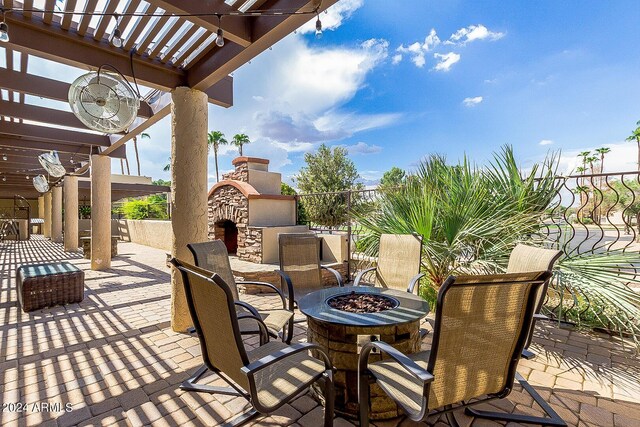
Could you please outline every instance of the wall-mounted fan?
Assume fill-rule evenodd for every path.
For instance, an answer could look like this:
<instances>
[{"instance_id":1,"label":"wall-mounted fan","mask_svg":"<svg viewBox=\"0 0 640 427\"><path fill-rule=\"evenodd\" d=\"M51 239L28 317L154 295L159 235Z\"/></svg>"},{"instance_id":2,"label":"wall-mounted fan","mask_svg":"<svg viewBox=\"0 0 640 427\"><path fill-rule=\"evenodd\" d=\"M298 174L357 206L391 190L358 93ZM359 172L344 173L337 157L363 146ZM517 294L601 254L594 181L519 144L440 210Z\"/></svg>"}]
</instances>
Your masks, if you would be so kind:
<instances>
[{"instance_id":1,"label":"wall-mounted fan","mask_svg":"<svg viewBox=\"0 0 640 427\"><path fill-rule=\"evenodd\" d=\"M81 122L91 129L106 133L117 133L126 130L135 120L140 104L140 96L116 69L116 73L103 71L104 64L97 72L91 72L78 77L70 86L68 97L72 111Z\"/></svg>"},{"instance_id":2,"label":"wall-mounted fan","mask_svg":"<svg viewBox=\"0 0 640 427\"><path fill-rule=\"evenodd\" d=\"M52 176L56 177L60 177L65 176L66 170L60 161L58 155L56 151L50 151L52 152L42 154L38 156L38 159L43 168Z\"/></svg>"},{"instance_id":3,"label":"wall-mounted fan","mask_svg":"<svg viewBox=\"0 0 640 427\"><path fill-rule=\"evenodd\" d=\"M47 179L44 175L39 175L33 178L33 184L37 191L41 193L45 193L49 191L49 185Z\"/></svg>"}]
</instances>

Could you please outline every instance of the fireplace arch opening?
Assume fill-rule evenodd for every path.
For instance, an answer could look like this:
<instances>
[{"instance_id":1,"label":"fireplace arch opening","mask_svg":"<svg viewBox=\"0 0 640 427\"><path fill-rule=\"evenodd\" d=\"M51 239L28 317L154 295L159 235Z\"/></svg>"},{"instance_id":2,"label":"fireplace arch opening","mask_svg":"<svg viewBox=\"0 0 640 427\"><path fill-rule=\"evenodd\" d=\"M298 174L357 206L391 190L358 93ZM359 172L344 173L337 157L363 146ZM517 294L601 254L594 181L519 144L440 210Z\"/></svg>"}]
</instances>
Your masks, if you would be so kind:
<instances>
[{"instance_id":1,"label":"fireplace arch opening","mask_svg":"<svg viewBox=\"0 0 640 427\"><path fill-rule=\"evenodd\" d=\"M236 225L233 221L229 220L222 220L214 223L215 233L215 238L223 241L226 247L229 254L236 254L238 247L238 229Z\"/></svg>"}]
</instances>

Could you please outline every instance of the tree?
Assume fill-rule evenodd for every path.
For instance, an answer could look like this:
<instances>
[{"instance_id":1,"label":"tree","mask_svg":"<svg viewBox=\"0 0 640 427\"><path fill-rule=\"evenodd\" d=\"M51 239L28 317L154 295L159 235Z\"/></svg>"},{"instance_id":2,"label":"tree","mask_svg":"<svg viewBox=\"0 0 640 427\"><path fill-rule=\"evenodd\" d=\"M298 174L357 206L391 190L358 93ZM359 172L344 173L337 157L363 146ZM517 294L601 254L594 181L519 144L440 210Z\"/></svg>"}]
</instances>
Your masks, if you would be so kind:
<instances>
[{"instance_id":1,"label":"tree","mask_svg":"<svg viewBox=\"0 0 640 427\"><path fill-rule=\"evenodd\" d=\"M595 151L596 153L600 154L600 172L603 173L604 171L604 162L605 154L610 153L611 149L606 147L596 148Z\"/></svg>"},{"instance_id":2,"label":"tree","mask_svg":"<svg viewBox=\"0 0 640 427\"><path fill-rule=\"evenodd\" d=\"M137 145L137 136L133 136L133 142L136 160L137 164L137 168L138 176L142 175L141 174L140 163L138 150ZM150 139L150 135L146 133L141 133L140 136L141 139Z\"/></svg>"},{"instance_id":3,"label":"tree","mask_svg":"<svg viewBox=\"0 0 640 427\"><path fill-rule=\"evenodd\" d=\"M304 157L306 164L300 171L295 179L301 192L314 195L303 196L307 217L311 222L330 227L342 225L347 221L349 213L347 207L350 202L352 209L357 203L356 198L347 199L350 195L345 191L353 189L362 189L363 185L355 182L360 178L354 163L347 156L347 149L343 147L330 148L323 143L316 153L306 153Z\"/></svg>"},{"instance_id":4,"label":"tree","mask_svg":"<svg viewBox=\"0 0 640 427\"><path fill-rule=\"evenodd\" d=\"M640 120L635 123L639 126L626 138L626 141L631 141L635 140L637 142L638 152L637 165L639 172L640 170Z\"/></svg>"},{"instance_id":5,"label":"tree","mask_svg":"<svg viewBox=\"0 0 640 427\"><path fill-rule=\"evenodd\" d=\"M210 131L208 134L208 148L209 152L213 147L214 155L214 159L216 174L216 182L219 182L218 152L220 146L229 144L225 137L224 133L220 131Z\"/></svg>"},{"instance_id":6,"label":"tree","mask_svg":"<svg viewBox=\"0 0 640 427\"><path fill-rule=\"evenodd\" d=\"M234 135L232 142L232 145L235 145L239 150L239 155L242 156L243 154L243 145L249 144L251 142L247 134L241 133L242 134L238 134Z\"/></svg>"},{"instance_id":7,"label":"tree","mask_svg":"<svg viewBox=\"0 0 640 427\"><path fill-rule=\"evenodd\" d=\"M168 172L171 170L171 157L169 157L168 160L169 163L167 164L163 167L163 171Z\"/></svg>"},{"instance_id":8,"label":"tree","mask_svg":"<svg viewBox=\"0 0 640 427\"><path fill-rule=\"evenodd\" d=\"M164 186L170 187L171 185L171 181L160 179L159 179L152 181L152 183L153 185Z\"/></svg>"},{"instance_id":9,"label":"tree","mask_svg":"<svg viewBox=\"0 0 640 427\"><path fill-rule=\"evenodd\" d=\"M405 183L406 175L405 171L395 166L390 169L390 170L385 172L382 177L380 181L380 187L398 187Z\"/></svg>"}]
</instances>

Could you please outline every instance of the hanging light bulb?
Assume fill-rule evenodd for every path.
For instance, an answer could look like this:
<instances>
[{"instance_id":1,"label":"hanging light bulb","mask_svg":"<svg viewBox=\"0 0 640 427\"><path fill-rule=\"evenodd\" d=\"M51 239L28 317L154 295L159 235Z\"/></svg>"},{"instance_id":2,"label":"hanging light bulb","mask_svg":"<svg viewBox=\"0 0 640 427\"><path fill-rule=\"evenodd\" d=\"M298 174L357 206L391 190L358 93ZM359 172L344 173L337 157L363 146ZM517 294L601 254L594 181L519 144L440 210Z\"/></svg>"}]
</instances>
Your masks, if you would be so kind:
<instances>
[{"instance_id":1,"label":"hanging light bulb","mask_svg":"<svg viewBox=\"0 0 640 427\"><path fill-rule=\"evenodd\" d=\"M74 164L74 159L72 156L70 159L70 163L73 164Z\"/></svg>"},{"instance_id":2,"label":"hanging light bulb","mask_svg":"<svg viewBox=\"0 0 640 427\"><path fill-rule=\"evenodd\" d=\"M112 35L111 44L115 47L120 49L123 45L123 41L121 32L119 28L118 27L119 15L115 14L114 17L116 20L116 25Z\"/></svg>"},{"instance_id":3,"label":"hanging light bulb","mask_svg":"<svg viewBox=\"0 0 640 427\"><path fill-rule=\"evenodd\" d=\"M3 182L6 182L6 176L3 176L2 179Z\"/></svg>"},{"instance_id":4,"label":"hanging light bulb","mask_svg":"<svg viewBox=\"0 0 640 427\"><path fill-rule=\"evenodd\" d=\"M6 154L3 154L2 156L2 160L5 161L7 161L8 158Z\"/></svg>"},{"instance_id":5,"label":"hanging light bulb","mask_svg":"<svg viewBox=\"0 0 640 427\"><path fill-rule=\"evenodd\" d=\"M26 179L29 180L29 175L26 175Z\"/></svg>"},{"instance_id":6,"label":"hanging light bulb","mask_svg":"<svg viewBox=\"0 0 640 427\"><path fill-rule=\"evenodd\" d=\"M219 47L223 47L225 42L224 43L223 31L221 27L221 15L219 14L217 15L218 19L218 25L217 36L215 40L216 45Z\"/></svg>"},{"instance_id":7,"label":"hanging light bulb","mask_svg":"<svg viewBox=\"0 0 640 427\"><path fill-rule=\"evenodd\" d=\"M9 39L8 26L6 22L6 11L2 8L0 8L0 11L2 11L3 19L2 17L2 22L0 22L0 42L9 42Z\"/></svg>"},{"instance_id":8,"label":"hanging light bulb","mask_svg":"<svg viewBox=\"0 0 640 427\"><path fill-rule=\"evenodd\" d=\"M321 38L323 34L322 29L322 24L318 13L317 18L317 20L315 25L316 29L315 34L316 38L320 39Z\"/></svg>"}]
</instances>

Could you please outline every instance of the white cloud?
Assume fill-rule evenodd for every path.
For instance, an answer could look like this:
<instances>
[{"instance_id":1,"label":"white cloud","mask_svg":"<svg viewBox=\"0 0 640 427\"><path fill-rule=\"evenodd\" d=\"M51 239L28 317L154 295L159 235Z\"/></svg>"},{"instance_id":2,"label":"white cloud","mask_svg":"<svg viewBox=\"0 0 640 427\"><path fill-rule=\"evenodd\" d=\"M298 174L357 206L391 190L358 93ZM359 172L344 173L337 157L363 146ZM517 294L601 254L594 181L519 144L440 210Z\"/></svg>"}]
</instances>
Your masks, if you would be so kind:
<instances>
[{"instance_id":1,"label":"white cloud","mask_svg":"<svg viewBox=\"0 0 640 427\"><path fill-rule=\"evenodd\" d=\"M320 14L320 18L323 31L330 30L334 30L341 26L344 20L348 19L352 14L364 4L364 0L342 0L327 9L325 13ZM318 17L314 16L308 22L299 28L298 32L303 33L308 33L315 32L315 23Z\"/></svg>"},{"instance_id":2,"label":"white cloud","mask_svg":"<svg viewBox=\"0 0 640 427\"><path fill-rule=\"evenodd\" d=\"M476 40L488 40L492 41L497 40L503 37L506 34L502 32L495 32L488 30L484 25L481 24L477 25L471 25L465 28L462 28L452 34L450 38L444 44L453 44L464 45Z\"/></svg>"},{"instance_id":3,"label":"white cloud","mask_svg":"<svg viewBox=\"0 0 640 427\"><path fill-rule=\"evenodd\" d=\"M577 167L582 166L581 158L577 155L584 151L589 151L594 152L595 149L603 146L611 149L611 151L605 155L604 166L604 172L623 172L637 170L637 145L633 142L619 142L571 150L563 151L559 161L559 172L563 174L568 174L574 172Z\"/></svg>"},{"instance_id":4,"label":"white cloud","mask_svg":"<svg viewBox=\"0 0 640 427\"><path fill-rule=\"evenodd\" d=\"M403 58L403 54L408 55L410 59L417 67L422 68L426 62L425 54L433 49L440 44L440 40L436 33L435 29L431 29L429 34L425 38L424 42L415 42L405 47L403 43L395 50L399 53L394 56L392 60L392 64L398 64Z\"/></svg>"},{"instance_id":5,"label":"white cloud","mask_svg":"<svg viewBox=\"0 0 640 427\"><path fill-rule=\"evenodd\" d=\"M452 66L460 60L461 57L458 53L450 52L446 54L441 54L435 52L434 57L440 61L432 68L436 71L441 71L446 72L450 70Z\"/></svg>"},{"instance_id":6,"label":"white cloud","mask_svg":"<svg viewBox=\"0 0 640 427\"><path fill-rule=\"evenodd\" d=\"M543 146L550 145L554 144L554 140L544 139L539 142L539 145Z\"/></svg>"},{"instance_id":7,"label":"white cloud","mask_svg":"<svg viewBox=\"0 0 640 427\"><path fill-rule=\"evenodd\" d=\"M463 100L463 105L467 107L473 107L479 104L483 101L483 97L482 96L479 96L475 97L468 97Z\"/></svg>"},{"instance_id":8,"label":"white cloud","mask_svg":"<svg viewBox=\"0 0 640 427\"><path fill-rule=\"evenodd\" d=\"M362 154L360 155L374 154L378 153L382 151L382 147L375 145L370 145L361 141L353 145L344 145L350 155L355 155Z\"/></svg>"}]
</instances>

